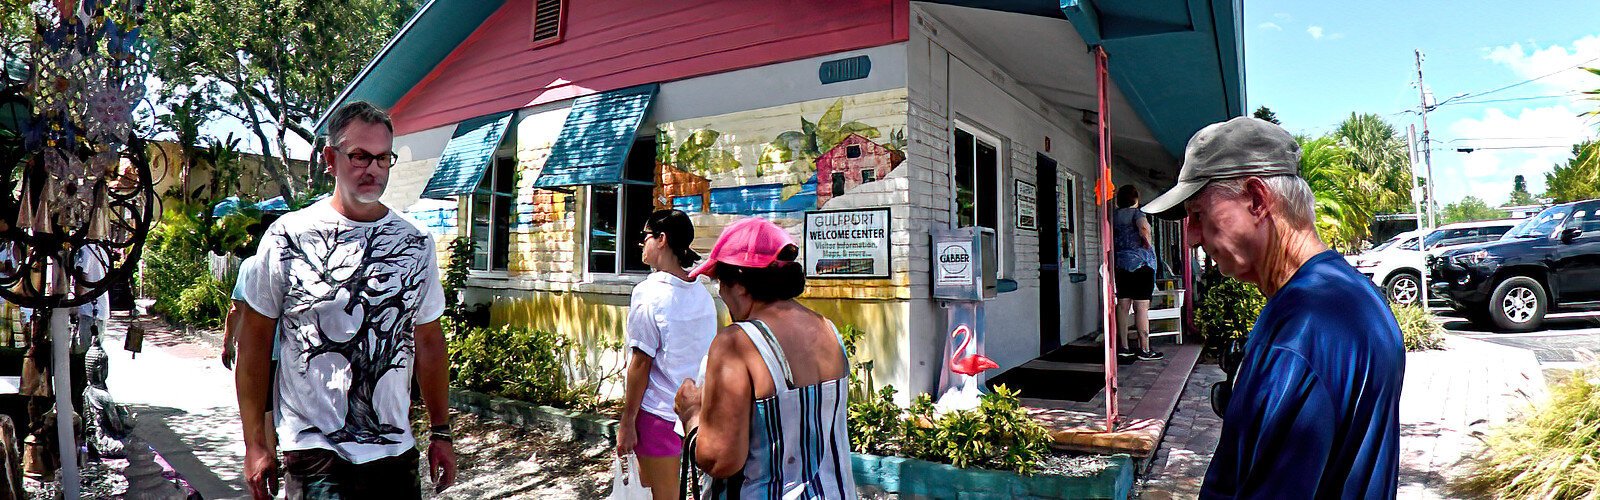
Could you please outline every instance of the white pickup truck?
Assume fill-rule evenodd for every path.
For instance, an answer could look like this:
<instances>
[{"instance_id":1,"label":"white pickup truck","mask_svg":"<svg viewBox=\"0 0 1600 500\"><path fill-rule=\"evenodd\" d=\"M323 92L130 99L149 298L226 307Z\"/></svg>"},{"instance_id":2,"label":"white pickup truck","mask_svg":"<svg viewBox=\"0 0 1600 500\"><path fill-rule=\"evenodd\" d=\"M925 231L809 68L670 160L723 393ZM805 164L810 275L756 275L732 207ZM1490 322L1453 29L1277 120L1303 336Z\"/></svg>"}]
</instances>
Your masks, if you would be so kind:
<instances>
[{"instance_id":1,"label":"white pickup truck","mask_svg":"<svg viewBox=\"0 0 1600 500\"><path fill-rule=\"evenodd\" d=\"M1405 232L1358 255L1345 257L1349 262L1383 289L1390 301L1403 305L1415 304L1421 297L1422 276L1424 272L1428 254L1463 246L1497 240L1521 220L1515 219L1472 222L1443 225L1436 229L1422 229Z\"/></svg>"}]
</instances>

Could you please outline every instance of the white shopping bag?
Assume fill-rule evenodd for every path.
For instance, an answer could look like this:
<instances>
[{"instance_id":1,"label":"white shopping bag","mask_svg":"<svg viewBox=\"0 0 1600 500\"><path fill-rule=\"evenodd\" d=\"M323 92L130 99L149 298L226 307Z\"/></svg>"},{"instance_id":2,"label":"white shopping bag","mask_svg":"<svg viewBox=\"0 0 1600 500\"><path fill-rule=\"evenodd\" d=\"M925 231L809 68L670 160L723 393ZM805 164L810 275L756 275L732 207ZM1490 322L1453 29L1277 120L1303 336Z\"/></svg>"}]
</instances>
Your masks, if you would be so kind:
<instances>
[{"instance_id":1,"label":"white shopping bag","mask_svg":"<svg viewBox=\"0 0 1600 500\"><path fill-rule=\"evenodd\" d=\"M629 453L625 462L619 457L613 457L613 489L609 498L613 500L649 500L653 498L650 488L643 486L640 479L639 466L636 455Z\"/></svg>"}]
</instances>

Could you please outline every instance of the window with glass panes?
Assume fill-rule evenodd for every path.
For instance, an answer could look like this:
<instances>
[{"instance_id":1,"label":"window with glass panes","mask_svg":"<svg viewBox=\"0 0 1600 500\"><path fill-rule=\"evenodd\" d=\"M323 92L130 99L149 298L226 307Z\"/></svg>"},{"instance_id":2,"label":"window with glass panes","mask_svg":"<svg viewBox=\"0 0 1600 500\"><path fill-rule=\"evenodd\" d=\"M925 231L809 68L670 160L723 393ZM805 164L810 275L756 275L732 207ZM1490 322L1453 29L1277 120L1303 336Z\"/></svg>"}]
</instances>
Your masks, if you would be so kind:
<instances>
[{"instance_id":1,"label":"window with glass panes","mask_svg":"<svg viewBox=\"0 0 1600 500\"><path fill-rule=\"evenodd\" d=\"M955 211L956 227L986 227L994 230L997 244L1003 239L1000 222L1001 204L1004 197L1000 189L1002 185L998 140L957 128L955 134L954 155L955 177ZM1002 275L1006 275L1003 251L999 261Z\"/></svg>"},{"instance_id":2,"label":"window with glass panes","mask_svg":"<svg viewBox=\"0 0 1600 500\"><path fill-rule=\"evenodd\" d=\"M471 222L469 232L474 244L474 253L471 269L483 271L507 270L510 231L515 193L516 162L510 157L499 157L494 160L471 197L468 216Z\"/></svg>"},{"instance_id":3,"label":"window with glass panes","mask_svg":"<svg viewBox=\"0 0 1600 500\"><path fill-rule=\"evenodd\" d=\"M652 137L635 141L624 168L624 183L611 185L594 185L589 187L588 219L588 270L592 273L614 274L640 272L648 272L649 267L642 262L643 223L654 208L652 197L654 178L655 142Z\"/></svg>"}]
</instances>

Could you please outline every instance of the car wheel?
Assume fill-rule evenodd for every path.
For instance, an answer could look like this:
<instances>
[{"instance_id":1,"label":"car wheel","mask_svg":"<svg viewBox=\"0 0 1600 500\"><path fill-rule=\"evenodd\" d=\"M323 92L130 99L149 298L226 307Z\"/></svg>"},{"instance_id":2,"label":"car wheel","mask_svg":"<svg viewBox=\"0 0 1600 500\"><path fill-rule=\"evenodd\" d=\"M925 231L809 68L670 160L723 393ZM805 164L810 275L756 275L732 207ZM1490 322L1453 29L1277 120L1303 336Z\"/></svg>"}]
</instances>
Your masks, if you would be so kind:
<instances>
[{"instance_id":1,"label":"car wheel","mask_svg":"<svg viewBox=\"0 0 1600 500\"><path fill-rule=\"evenodd\" d=\"M1401 272L1394 275L1387 280L1385 288L1388 298L1392 303L1403 306L1417 303L1421 296L1421 281L1419 275L1409 272Z\"/></svg>"},{"instance_id":2,"label":"car wheel","mask_svg":"<svg viewBox=\"0 0 1600 500\"><path fill-rule=\"evenodd\" d=\"M1534 279L1523 276L1516 276L1505 280L1497 285L1488 304L1487 311L1496 326L1502 329L1517 332L1531 331L1539 327L1547 310L1546 293L1542 285Z\"/></svg>"}]
</instances>

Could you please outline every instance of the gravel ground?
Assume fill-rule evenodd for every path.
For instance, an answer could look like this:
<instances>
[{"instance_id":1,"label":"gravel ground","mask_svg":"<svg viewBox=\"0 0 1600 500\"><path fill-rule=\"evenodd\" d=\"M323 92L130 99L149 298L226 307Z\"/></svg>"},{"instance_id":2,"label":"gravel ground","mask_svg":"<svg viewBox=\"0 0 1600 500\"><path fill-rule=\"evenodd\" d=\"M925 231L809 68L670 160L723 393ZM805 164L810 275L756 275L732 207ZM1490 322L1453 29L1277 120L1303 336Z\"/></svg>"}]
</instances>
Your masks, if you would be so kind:
<instances>
[{"instance_id":1,"label":"gravel ground","mask_svg":"<svg viewBox=\"0 0 1600 500\"><path fill-rule=\"evenodd\" d=\"M430 494L428 498L454 498L469 499L492 498L586 499L603 498L610 490L611 445L603 441L577 442L561 440L536 428L527 428L452 410L458 473L456 484L441 494ZM421 465L424 485L430 485L424 449ZM418 405L412 415L420 415L423 409ZM418 436L427 435L424 429Z\"/></svg>"}]
</instances>

